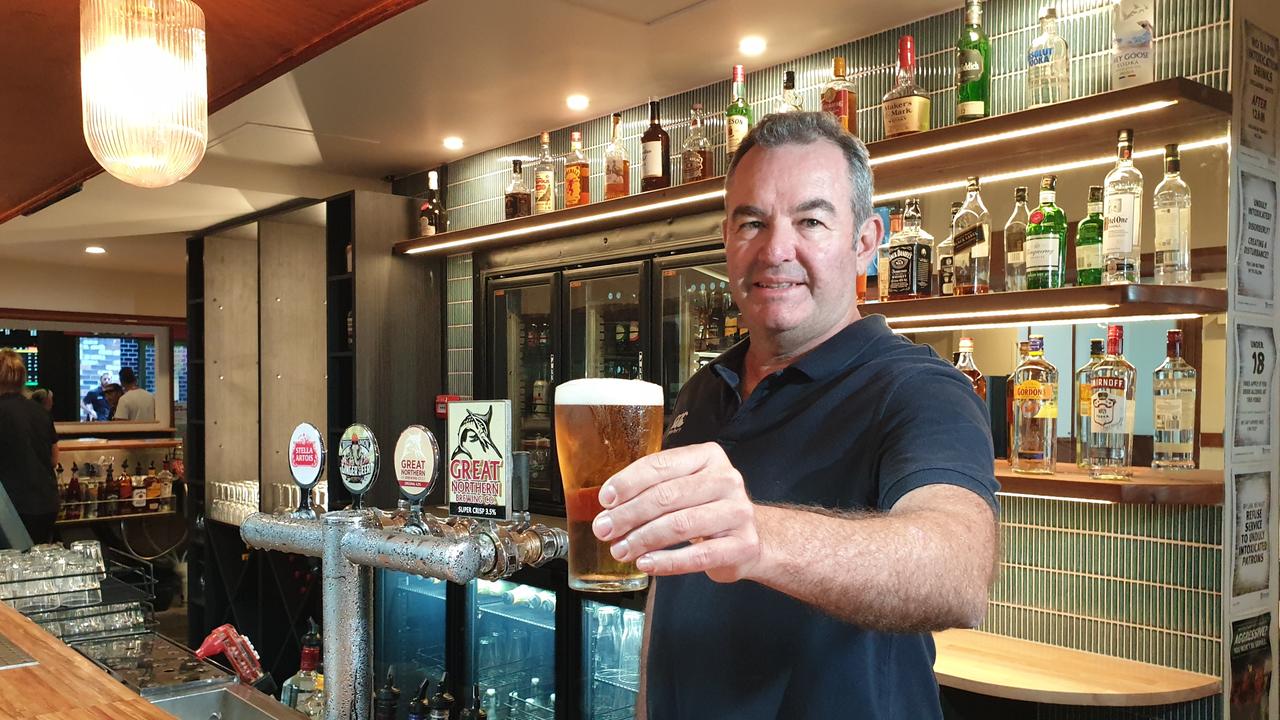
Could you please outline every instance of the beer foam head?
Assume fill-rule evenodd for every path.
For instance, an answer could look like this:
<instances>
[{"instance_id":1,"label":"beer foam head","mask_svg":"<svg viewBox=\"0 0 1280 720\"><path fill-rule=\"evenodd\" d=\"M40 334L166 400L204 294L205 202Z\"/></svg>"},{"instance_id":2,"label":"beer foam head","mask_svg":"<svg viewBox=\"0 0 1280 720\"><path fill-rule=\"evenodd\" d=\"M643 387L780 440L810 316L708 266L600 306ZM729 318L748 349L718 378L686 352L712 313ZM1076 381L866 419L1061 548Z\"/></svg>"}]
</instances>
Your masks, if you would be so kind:
<instances>
[{"instance_id":1,"label":"beer foam head","mask_svg":"<svg viewBox=\"0 0 1280 720\"><path fill-rule=\"evenodd\" d=\"M606 405L663 406L663 394L660 385L643 381L609 378L589 378L570 381L555 387L555 405Z\"/></svg>"}]
</instances>

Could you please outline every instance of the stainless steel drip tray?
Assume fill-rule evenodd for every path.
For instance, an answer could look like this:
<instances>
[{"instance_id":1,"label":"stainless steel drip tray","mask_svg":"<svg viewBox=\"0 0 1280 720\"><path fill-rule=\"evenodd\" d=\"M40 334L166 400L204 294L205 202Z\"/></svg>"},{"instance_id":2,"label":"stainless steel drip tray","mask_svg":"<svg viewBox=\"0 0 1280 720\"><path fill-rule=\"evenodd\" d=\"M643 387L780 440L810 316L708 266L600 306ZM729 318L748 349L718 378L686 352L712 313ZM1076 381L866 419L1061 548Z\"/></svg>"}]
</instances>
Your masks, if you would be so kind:
<instances>
[{"instance_id":1,"label":"stainless steel drip tray","mask_svg":"<svg viewBox=\"0 0 1280 720\"><path fill-rule=\"evenodd\" d=\"M31 666L40 664L34 658L19 648L6 637L0 633L0 671Z\"/></svg>"},{"instance_id":2,"label":"stainless steel drip tray","mask_svg":"<svg viewBox=\"0 0 1280 720\"><path fill-rule=\"evenodd\" d=\"M153 631L107 638L74 642L72 647L105 669L124 684L145 698L185 689L193 692L201 688L235 682L235 677L220 667L210 662L196 659L191 650Z\"/></svg>"}]
</instances>

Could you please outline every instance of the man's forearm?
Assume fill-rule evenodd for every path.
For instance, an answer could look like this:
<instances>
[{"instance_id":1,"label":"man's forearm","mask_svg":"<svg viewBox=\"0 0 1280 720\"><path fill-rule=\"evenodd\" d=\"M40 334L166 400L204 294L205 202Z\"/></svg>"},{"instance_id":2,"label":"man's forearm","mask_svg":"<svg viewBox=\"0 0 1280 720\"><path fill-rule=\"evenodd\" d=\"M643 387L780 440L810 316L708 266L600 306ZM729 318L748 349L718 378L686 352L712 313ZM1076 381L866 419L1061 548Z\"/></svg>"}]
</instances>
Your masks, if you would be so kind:
<instances>
[{"instance_id":1,"label":"man's forearm","mask_svg":"<svg viewBox=\"0 0 1280 720\"><path fill-rule=\"evenodd\" d=\"M960 488L948 488L957 503L972 502L976 507L969 517L924 507L913 507L908 495L892 513L837 515L795 507L756 506L763 550L760 562L750 575L753 580L808 603L836 617L864 627L893 632L918 632L978 624L985 610L987 592L994 571L995 523L991 512L978 496Z\"/></svg>"}]
</instances>

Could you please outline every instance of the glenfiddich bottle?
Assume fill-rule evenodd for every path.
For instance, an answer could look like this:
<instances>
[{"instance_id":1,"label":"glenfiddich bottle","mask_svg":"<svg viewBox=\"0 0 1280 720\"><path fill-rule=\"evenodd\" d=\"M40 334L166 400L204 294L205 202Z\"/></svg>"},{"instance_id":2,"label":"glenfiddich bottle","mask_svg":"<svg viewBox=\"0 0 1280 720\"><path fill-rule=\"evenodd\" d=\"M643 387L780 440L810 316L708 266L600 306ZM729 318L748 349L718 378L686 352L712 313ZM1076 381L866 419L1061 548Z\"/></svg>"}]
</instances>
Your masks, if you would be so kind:
<instances>
[{"instance_id":1,"label":"glenfiddich bottle","mask_svg":"<svg viewBox=\"0 0 1280 720\"><path fill-rule=\"evenodd\" d=\"M913 198L907 201L902 231L890 239L888 271L890 300L899 300L929 297L931 293L933 262L933 237L923 230L919 199Z\"/></svg>"},{"instance_id":2,"label":"glenfiddich bottle","mask_svg":"<svg viewBox=\"0 0 1280 720\"><path fill-rule=\"evenodd\" d=\"M990 42L982 27L983 0L965 0L965 21L957 42L956 51L956 119L961 122L987 117L990 111L990 88L991 84L990 63Z\"/></svg>"},{"instance_id":3,"label":"glenfiddich bottle","mask_svg":"<svg viewBox=\"0 0 1280 720\"><path fill-rule=\"evenodd\" d=\"M899 58L896 85L883 97L883 108L885 132L886 139L930 129L930 110L931 102L926 91L917 85L915 77L916 69L915 44L913 36L907 35L899 39Z\"/></svg>"}]
</instances>

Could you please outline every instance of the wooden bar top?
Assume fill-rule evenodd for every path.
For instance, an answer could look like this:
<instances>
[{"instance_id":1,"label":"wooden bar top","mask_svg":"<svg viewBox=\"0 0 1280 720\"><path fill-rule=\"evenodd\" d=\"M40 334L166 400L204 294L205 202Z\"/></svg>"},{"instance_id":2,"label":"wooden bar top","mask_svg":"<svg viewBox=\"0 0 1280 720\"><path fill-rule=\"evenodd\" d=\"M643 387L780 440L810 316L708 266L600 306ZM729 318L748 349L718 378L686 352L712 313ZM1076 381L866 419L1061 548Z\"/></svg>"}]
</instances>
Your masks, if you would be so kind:
<instances>
[{"instance_id":1,"label":"wooden bar top","mask_svg":"<svg viewBox=\"0 0 1280 720\"><path fill-rule=\"evenodd\" d=\"M4 603L0 603L0 632L19 648L34 658L40 664L0 671L0 718L10 720L174 720L173 716L159 709L117 681L89 660Z\"/></svg>"},{"instance_id":2,"label":"wooden bar top","mask_svg":"<svg viewBox=\"0 0 1280 720\"><path fill-rule=\"evenodd\" d=\"M1224 497L1224 474L1222 470L1161 471L1150 468L1134 468L1132 477L1124 480L1093 479L1085 472L1078 471L1073 463L1057 462L1057 473L1041 475L1014 473L1008 460L996 460L995 474L1004 492L1030 495L1097 500L1115 503L1221 505Z\"/></svg>"},{"instance_id":3,"label":"wooden bar top","mask_svg":"<svg viewBox=\"0 0 1280 720\"><path fill-rule=\"evenodd\" d=\"M949 630L933 634L937 652L934 669L939 685L995 697L1032 702L1084 706L1124 707L1159 705L1196 700L1221 692L1221 681L1218 677L972 630Z\"/></svg>"}]
</instances>

